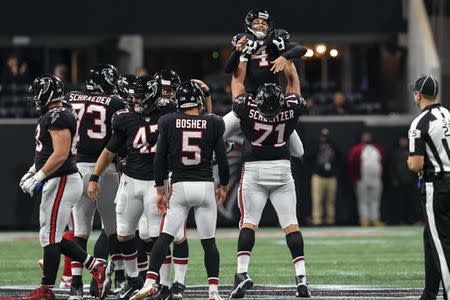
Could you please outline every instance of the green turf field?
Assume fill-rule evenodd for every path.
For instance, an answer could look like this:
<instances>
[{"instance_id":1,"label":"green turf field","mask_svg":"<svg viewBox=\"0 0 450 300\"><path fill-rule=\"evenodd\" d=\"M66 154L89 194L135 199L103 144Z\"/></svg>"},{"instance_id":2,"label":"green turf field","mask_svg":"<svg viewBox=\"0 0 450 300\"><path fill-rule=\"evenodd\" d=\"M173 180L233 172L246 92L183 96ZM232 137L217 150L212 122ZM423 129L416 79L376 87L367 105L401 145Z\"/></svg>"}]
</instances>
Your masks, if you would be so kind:
<instances>
[{"instance_id":1,"label":"green turf field","mask_svg":"<svg viewBox=\"0 0 450 300\"><path fill-rule=\"evenodd\" d=\"M358 285L373 285L395 287L423 287L423 260L422 227L394 227L361 229L353 227L340 227L338 228L304 228L304 233L306 265L310 284L314 285L331 284ZM266 228L258 231L249 271L256 284L294 284L294 273L290 255L283 236L279 229ZM0 285L15 284L36 284L40 282L40 270L36 264L42 251L37 240L29 240L23 237L17 239L13 233L0 233ZM235 256L237 240L237 229L218 230L218 245L221 256L221 269L220 276L222 284L231 284L236 266ZM203 252L194 232L188 232L190 252L188 273L186 283L190 285L195 284L207 284L205 270L203 264ZM90 242L89 249L93 248L93 242Z\"/></svg>"}]
</instances>

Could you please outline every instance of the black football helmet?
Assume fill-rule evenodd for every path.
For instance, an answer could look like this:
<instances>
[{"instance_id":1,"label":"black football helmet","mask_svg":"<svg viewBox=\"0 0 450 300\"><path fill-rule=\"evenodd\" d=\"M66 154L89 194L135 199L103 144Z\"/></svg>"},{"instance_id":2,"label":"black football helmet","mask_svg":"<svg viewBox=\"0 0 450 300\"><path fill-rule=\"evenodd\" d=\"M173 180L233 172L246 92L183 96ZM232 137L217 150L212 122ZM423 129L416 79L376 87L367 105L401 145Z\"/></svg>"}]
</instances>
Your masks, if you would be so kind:
<instances>
[{"instance_id":1,"label":"black football helmet","mask_svg":"<svg viewBox=\"0 0 450 300\"><path fill-rule=\"evenodd\" d=\"M64 87L62 81L58 77L51 75L45 75L37 78L33 81L28 90L28 97L32 102L34 110L40 115L44 114L47 109L47 107L50 103L55 102L62 101L64 93Z\"/></svg>"},{"instance_id":2,"label":"black football helmet","mask_svg":"<svg viewBox=\"0 0 450 300\"><path fill-rule=\"evenodd\" d=\"M265 117L269 119L275 118L281 111L284 105L284 94L279 86L275 84L271 83L267 83L259 87L255 98L255 102L257 106L258 111Z\"/></svg>"},{"instance_id":3,"label":"black football helmet","mask_svg":"<svg viewBox=\"0 0 450 300\"><path fill-rule=\"evenodd\" d=\"M204 102L204 95L199 86L193 82L189 81L185 81L180 84L175 93L175 99L179 110L182 109L196 107L201 107Z\"/></svg>"},{"instance_id":4,"label":"black football helmet","mask_svg":"<svg viewBox=\"0 0 450 300\"><path fill-rule=\"evenodd\" d=\"M157 106L164 106L171 102L174 96L176 90L180 84L181 81L179 76L176 72L172 70L165 69L158 72L154 75L154 79L158 82L162 90L162 97Z\"/></svg>"},{"instance_id":5,"label":"black football helmet","mask_svg":"<svg viewBox=\"0 0 450 300\"><path fill-rule=\"evenodd\" d=\"M252 34L258 39L262 39L265 37L272 31L273 27L272 20L267 10L263 9L251 9L247 14L245 18L245 28L246 32L248 32ZM254 31L252 28L252 22L258 18L263 19L267 21L268 25L268 29L266 33L258 32Z\"/></svg>"},{"instance_id":6,"label":"black football helmet","mask_svg":"<svg viewBox=\"0 0 450 300\"><path fill-rule=\"evenodd\" d=\"M137 76L128 74L129 75L123 75L119 77L116 84L117 90L118 95L128 102L131 101L132 98L129 92L129 88L133 85L133 83L137 81Z\"/></svg>"},{"instance_id":7,"label":"black football helmet","mask_svg":"<svg viewBox=\"0 0 450 300\"><path fill-rule=\"evenodd\" d=\"M86 82L86 88L91 91L99 91L105 94L117 94L116 86L119 75L117 68L110 64L101 64L97 65L89 71L88 78Z\"/></svg>"},{"instance_id":8,"label":"black football helmet","mask_svg":"<svg viewBox=\"0 0 450 300\"><path fill-rule=\"evenodd\" d=\"M132 103L130 106L131 109L138 113L149 113L153 111L156 107L158 102L161 98L162 93L160 88L156 80L154 80L152 76L145 75L137 78L137 79L128 90L130 94L133 98Z\"/></svg>"}]
</instances>

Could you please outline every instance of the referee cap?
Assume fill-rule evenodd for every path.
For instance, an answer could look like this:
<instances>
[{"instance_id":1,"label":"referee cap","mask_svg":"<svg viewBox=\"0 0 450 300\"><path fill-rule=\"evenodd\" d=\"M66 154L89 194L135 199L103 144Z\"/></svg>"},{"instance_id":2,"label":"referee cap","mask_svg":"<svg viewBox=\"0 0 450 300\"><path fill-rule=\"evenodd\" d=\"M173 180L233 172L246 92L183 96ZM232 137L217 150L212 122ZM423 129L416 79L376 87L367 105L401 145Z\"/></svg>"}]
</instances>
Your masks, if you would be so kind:
<instances>
[{"instance_id":1,"label":"referee cap","mask_svg":"<svg viewBox=\"0 0 450 300\"><path fill-rule=\"evenodd\" d=\"M437 96L439 90L437 78L431 75L421 75L415 82L412 86L412 90L414 91L418 91L422 94L433 98Z\"/></svg>"}]
</instances>

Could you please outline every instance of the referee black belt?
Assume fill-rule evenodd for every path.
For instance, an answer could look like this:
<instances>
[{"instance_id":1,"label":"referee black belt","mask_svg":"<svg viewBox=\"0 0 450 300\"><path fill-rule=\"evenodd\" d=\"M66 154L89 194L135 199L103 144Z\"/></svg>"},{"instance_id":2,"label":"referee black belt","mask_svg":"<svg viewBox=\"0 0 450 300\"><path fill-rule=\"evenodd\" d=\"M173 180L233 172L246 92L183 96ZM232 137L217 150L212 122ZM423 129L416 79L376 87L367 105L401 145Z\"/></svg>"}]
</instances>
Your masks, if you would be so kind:
<instances>
[{"instance_id":1,"label":"referee black belt","mask_svg":"<svg viewBox=\"0 0 450 300\"><path fill-rule=\"evenodd\" d=\"M425 182L431 182L439 180L450 180L450 172L440 172L442 173L433 174L435 175L428 176L425 178L424 179Z\"/></svg>"}]
</instances>

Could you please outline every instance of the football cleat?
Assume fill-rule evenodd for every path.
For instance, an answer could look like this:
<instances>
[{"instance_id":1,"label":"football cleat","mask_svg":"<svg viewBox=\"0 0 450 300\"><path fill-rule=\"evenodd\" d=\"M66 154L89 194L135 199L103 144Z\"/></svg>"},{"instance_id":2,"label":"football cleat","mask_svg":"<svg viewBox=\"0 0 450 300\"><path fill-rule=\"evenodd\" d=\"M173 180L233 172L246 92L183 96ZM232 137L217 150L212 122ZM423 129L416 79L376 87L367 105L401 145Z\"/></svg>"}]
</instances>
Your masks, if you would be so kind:
<instances>
[{"instance_id":1,"label":"football cleat","mask_svg":"<svg viewBox=\"0 0 450 300\"><path fill-rule=\"evenodd\" d=\"M219 294L217 291L212 291L210 292L209 293L209 300L223 300L223 299Z\"/></svg>"},{"instance_id":2,"label":"football cleat","mask_svg":"<svg viewBox=\"0 0 450 300\"><path fill-rule=\"evenodd\" d=\"M135 299L134 297L139 293L143 286L144 282L142 278L138 276L139 277L128 278L127 283L116 295L116 299L118 300L122 300ZM140 298L138 299L144 299L142 298L144 297Z\"/></svg>"},{"instance_id":3,"label":"football cleat","mask_svg":"<svg viewBox=\"0 0 450 300\"><path fill-rule=\"evenodd\" d=\"M127 279L121 280L115 278L114 282L114 286L115 288L110 290L110 294L116 294L126 286L127 282Z\"/></svg>"},{"instance_id":4,"label":"football cleat","mask_svg":"<svg viewBox=\"0 0 450 300\"><path fill-rule=\"evenodd\" d=\"M245 294L245 291L249 289L253 286L253 280L248 276L247 272L243 272L245 273L236 273L235 276L234 286L230 293L229 298L243 298Z\"/></svg>"},{"instance_id":5,"label":"football cleat","mask_svg":"<svg viewBox=\"0 0 450 300\"><path fill-rule=\"evenodd\" d=\"M153 299L153 297L157 296L158 292L158 288L157 284L153 284L146 287L141 288L137 293L130 298L128 299L133 300L141 300L149 297Z\"/></svg>"},{"instance_id":6,"label":"football cleat","mask_svg":"<svg viewBox=\"0 0 450 300\"><path fill-rule=\"evenodd\" d=\"M171 296L171 291L168 286L158 284L158 291L156 295L151 298L153 300L165 300L172 299Z\"/></svg>"},{"instance_id":7,"label":"football cleat","mask_svg":"<svg viewBox=\"0 0 450 300\"><path fill-rule=\"evenodd\" d=\"M89 290L92 292L94 292L94 296L99 298L102 293L103 286L103 282L105 278L105 262L103 261L97 261L96 264L90 272L92 276L93 282L94 280L97 286L97 289L93 288ZM92 283L91 281L91 285L92 287Z\"/></svg>"},{"instance_id":8,"label":"football cleat","mask_svg":"<svg viewBox=\"0 0 450 300\"><path fill-rule=\"evenodd\" d=\"M296 297L300 297L307 298L311 297L311 292L310 294L309 287L307 281L307 279L305 275L298 275L300 276L296 276Z\"/></svg>"},{"instance_id":9,"label":"football cleat","mask_svg":"<svg viewBox=\"0 0 450 300\"><path fill-rule=\"evenodd\" d=\"M83 300L83 286L75 287L76 286L72 286L70 287L69 298L67 299L72 300Z\"/></svg>"},{"instance_id":10,"label":"football cleat","mask_svg":"<svg viewBox=\"0 0 450 300\"><path fill-rule=\"evenodd\" d=\"M170 290L171 297L170 298L170 299L175 300L179 300L183 299L184 291L186 288L186 286L185 285L178 282L174 282Z\"/></svg>"},{"instance_id":11,"label":"football cleat","mask_svg":"<svg viewBox=\"0 0 450 300\"><path fill-rule=\"evenodd\" d=\"M112 277L111 279L112 274L114 271L114 264L112 261L108 261L105 271L105 277L103 281L102 291L100 294L100 299L104 299L108 294L110 294L112 282Z\"/></svg>"},{"instance_id":12,"label":"football cleat","mask_svg":"<svg viewBox=\"0 0 450 300\"><path fill-rule=\"evenodd\" d=\"M55 296L52 290L46 287L41 286L33 291L28 295L25 296L19 299L23 300L55 300Z\"/></svg>"}]
</instances>

